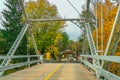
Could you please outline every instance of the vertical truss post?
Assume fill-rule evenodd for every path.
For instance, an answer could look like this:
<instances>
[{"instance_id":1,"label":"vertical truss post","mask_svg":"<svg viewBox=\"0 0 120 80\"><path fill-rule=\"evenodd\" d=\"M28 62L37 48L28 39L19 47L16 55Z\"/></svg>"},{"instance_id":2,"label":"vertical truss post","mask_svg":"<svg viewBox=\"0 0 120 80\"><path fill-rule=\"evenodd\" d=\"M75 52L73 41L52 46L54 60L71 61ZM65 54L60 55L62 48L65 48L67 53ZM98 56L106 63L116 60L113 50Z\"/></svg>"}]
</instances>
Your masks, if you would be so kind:
<instances>
[{"instance_id":1,"label":"vertical truss post","mask_svg":"<svg viewBox=\"0 0 120 80\"><path fill-rule=\"evenodd\" d=\"M90 23L86 23L85 27L86 31L86 33L88 40L91 52L91 55L98 55L96 54L96 50L92 36L91 31L89 24ZM95 60L93 58L93 63L95 66Z\"/></svg>"},{"instance_id":2,"label":"vertical truss post","mask_svg":"<svg viewBox=\"0 0 120 80\"><path fill-rule=\"evenodd\" d=\"M89 23L86 23L85 29L86 27L86 33L90 47L91 53L91 55L98 55L97 51L96 50L95 44L94 43L92 34ZM100 63L98 59L93 59L93 65L99 67L100 67ZM96 71L96 75L98 79L100 75L99 71Z\"/></svg>"},{"instance_id":3,"label":"vertical truss post","mask_svg":"<svg viewBox=\"0 0 120 80\"><path fill-rule=\"evenodd\" d=\"M29 69L30 65L30 30L28 28L28 33L27 38L28 42L27 43L27 50L28 60L27 58L28 65L27 65Z\"/></svg>"},{"instance_id":4,"label":"vertical truss post","mask_svg":"<svg viewBox=\"0 0 120 80\"><path fill-rule=\"evenodd\" d=\"M85 52L85 28L83 34L83 40L84 38L83 42L82 46L83 44L82 51L83 55Z\"/></svg>"},{"instance_id":5,"label":"vertical truss post","mask_svg":"<svg viewBox=\"0 0 120 80\"><path fill-rule=\"evenodd\" d=\"M40 55L40 51L39 53L38 48L33 34L32 33L32 29L30 34L32 39L32 40L35 51L37 55ZM40 56L38 58L40 61ZM39 62L38 63L39 65Z\"/></svg>"},{"instance_id":6,"label":"vertical truss post","mask_svg":"<svg viewBox=\"0 0 120 80\"><path fill-rule=\"evenodd\" d=\"M31 32L31 36L34 48L37 55L39 55L39 53L36 42L33 34Z\"/></svg>"},{"instance_id":7,"label":"vertical truss post","mask_svg":"<svg viewBox=\"0 0 120 80\"><path fill-rule=\"evenodd\" d=\"M97 51L96 50L95 44L94 43L92 34L89 22L89 12L90 4L91 0L87 0L86 9L87 14L86 15L86 21L85 25L86 33L90 47L91 53L91 55L98 55ZM93 59L93 62L94 66L100 67L100 63L98 59ZM97 69L96 71L96 75L98 79L100 77L100 73Z\"/></svg>"},{"instance_id":8,"label":"vertical truss post","mask_svg":"<svg viewBox=\"0 0 120 80\"><path fill-rule=\"evenodd\" d=\"M27 63L28 63L27 67L30 68L30 52L28 52L27 55L28 56Z\"/></svg>"}]
</instances>

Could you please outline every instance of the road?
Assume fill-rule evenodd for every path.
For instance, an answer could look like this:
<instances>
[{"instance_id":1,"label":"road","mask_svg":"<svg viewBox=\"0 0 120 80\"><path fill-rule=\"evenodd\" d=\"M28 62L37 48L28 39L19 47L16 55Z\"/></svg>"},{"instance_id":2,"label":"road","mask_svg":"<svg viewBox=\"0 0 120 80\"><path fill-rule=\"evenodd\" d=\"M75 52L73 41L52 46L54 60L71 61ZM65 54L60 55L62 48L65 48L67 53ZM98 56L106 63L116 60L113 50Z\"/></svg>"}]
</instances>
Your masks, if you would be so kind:
<instances>
[{"instance_id":1,"label":"road","mask_svg":"<svg viewBox=\"0 0 120 80\"><path fill-rule=\"evenodd\" d=\"M47 63L49 64L43 63L45 64L41 64L31 67L32 68L27 68L23 70L18 71L7 76L5 76L1 78L0 79L1 80L98 80L94 77L96 76L93 76L93 73L89 72L82 64L78 63Z\"/></svg>"}]
</instances>

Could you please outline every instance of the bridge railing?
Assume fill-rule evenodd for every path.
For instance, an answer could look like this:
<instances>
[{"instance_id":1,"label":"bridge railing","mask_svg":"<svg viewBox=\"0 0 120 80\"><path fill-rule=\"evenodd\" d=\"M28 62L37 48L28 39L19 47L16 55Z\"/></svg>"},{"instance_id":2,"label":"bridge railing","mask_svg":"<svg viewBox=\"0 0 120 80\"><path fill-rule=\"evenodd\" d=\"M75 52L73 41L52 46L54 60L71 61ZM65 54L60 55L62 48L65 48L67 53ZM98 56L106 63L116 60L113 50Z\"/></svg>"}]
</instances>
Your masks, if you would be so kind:
<instances>
[{"instance_id":1,"label":"bridge railing","mask_svg":"<svg viewBox=\"0 0 120 80\"><path fill-rule=\"evenodd\" d=\"M19 67L25 66L29 66L31 64L37 63L41 61L37 59L36 60L34 59L30 59L33 58L37 58L41 56L39 55L13 55L15 56L10 56L6 58L9 59L16 59L20 58L18 59L26 58L26 62L14 63L10 63L9 65L3 66L0 67L0 71L3 71L16 68ZM0 60L2 60L7 57L5 56L0 56ZM27 60L28 59L30 60Z\"/></svg>"},{"instance_id":2,"label":"bridge railing","mask_svg":"<svg viewBox=\"0 0 120 80\"><path fill-rule=\"evenodd\" d=\"M113 62L120 63L120 57L118 56L107 56L93 55L81 55L81 62L85 64L86 66L90 68L96 72L99 72L101 78L102 76L104 79L111 80L120 80L120 77L104 69L101 68L103 67L98 67L97 65L93 65L92 63L88 61L88 58L96 59L104 61L109 61ZM96 74L96 76L97 76L97 75Z\"/></svg>"}]
</instances>

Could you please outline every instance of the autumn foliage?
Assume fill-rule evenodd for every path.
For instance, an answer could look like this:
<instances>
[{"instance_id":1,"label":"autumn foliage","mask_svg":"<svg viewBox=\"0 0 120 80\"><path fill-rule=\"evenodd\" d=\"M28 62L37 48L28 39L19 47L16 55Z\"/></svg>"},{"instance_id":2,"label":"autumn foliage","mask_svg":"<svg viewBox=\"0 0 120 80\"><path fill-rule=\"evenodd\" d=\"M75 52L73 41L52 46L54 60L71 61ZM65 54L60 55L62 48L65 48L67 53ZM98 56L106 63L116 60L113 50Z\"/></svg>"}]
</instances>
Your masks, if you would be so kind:
<instances>
[{"instance_id":1,"label":"autumn foliage","mask_svg":"<svg viewBox=\"0 0 120 80\"><path fill-rule=\"evenodd\" d=\"M98 39L98 50L102 50L102 46L103 48L103 53L102 52L98 54L100 54L100 55L104 54L105 52L106 46L107 46L111 31L112 30L116 15L118 8L118 4L116 3L114 3L109 0L105 0L105 2L101 3L97 3L95 6L94 12L95 12L98 22L98 28L96 28L93 32L93 37L95 42L96 40L96 36ZM113 36L112 41L110 47L110 48L107 55L111 55L120 56L120 40L116 51L114 54L111 54L112 49L115 43L115 39L117 38L116 35L118 31L119 27L117 23ZM109 71L120 76L119 70L120 68L120 64L111 62L110 65L107 66L108 69L106 70L110 70ZM97 34L96 31L96 29L98 33L98 37L95 35ZM101 45L101 44L103 40L103 45ZM103 38L101 37L103 34ZM96 41L95 44L97 45ZM96 13L97 11L97 15Z\"/></svg>"}]
</instances>

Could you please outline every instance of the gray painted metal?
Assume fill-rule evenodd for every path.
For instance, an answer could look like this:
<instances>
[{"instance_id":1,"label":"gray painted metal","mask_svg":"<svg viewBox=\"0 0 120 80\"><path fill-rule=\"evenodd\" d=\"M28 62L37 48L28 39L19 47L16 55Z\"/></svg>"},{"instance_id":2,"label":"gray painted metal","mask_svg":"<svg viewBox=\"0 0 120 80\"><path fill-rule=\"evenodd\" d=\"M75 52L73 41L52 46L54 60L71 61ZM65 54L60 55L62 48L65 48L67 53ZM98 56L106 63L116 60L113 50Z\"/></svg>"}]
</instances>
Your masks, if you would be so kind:
<instances>
[{"instance_id":1,"label":"gray painted metal","mask_svg":"<svg viewBox=\"0 0 120 80\"><path fill-rule=\"evenodd\" d=\"M26 22L24 26L17 37L9 51L3 61L0 66L0 68L3 67L7 66L9 64L11 60L12 59L7 57L12 56L13 56L19 45L21 41L27 30L28 26L27 21L28 23L28 19L24 8L23 1L24 0L20 0L20 1L22 8L23 12ZM2 76L4 72L4 70L1 70L0 72L0 76Z\"/></svg>"},{"instance_id":2,"label":"gray painted metal","mask_svg":"<svg viewBox=\"0 0 120 80\"><path fill-rule=\"evenodd\" d=\"M100 72L101 76L102 76L109 80L120 80L120 77L113 74L103 69L99 68L96 69Z\"/></svg>"},{"instance_id":3,"label":"gray painted metal","mask_svg":"<svg viewBox=\"0 0 120 80\"><path fill-rule=\"evenodd\" d=\"M96 49L95 46L93 39L92 33L90 27L89 22L88 24L87 22L85 27L88 40L90 47L90 48L92 55L97 55ZM100 66L100 64L98 60L95 61L93 58L93 64L99 66Z\"/></svg>"},{"instance_id":4,"label":"gray painted metal","mask_svg":"<svg viewBox=\"0 0 120 80\"><path fill-rule=\"evenodd\" d=\"M85 26L87 36L90 47L90 52L91 50L92 55L98 55L97 51L96 50L95 45L93 39L92 32L91 31L90 24L88 23L86 23ZM100 63L98 59L93 59L92 62L93 60L93 65L95 65L99 67L100 65ZM96 73L97 78L99 78L100 74L97 70Z\"/></svg>"},{"instance_id":5,"label":"gray painted metal","mask_svg":"<svg viewBox=\"0 0 120 80\"><path fill-rule=\"evenodd\" d=\"M11 69L23 66L30 64L36 63L41 61L39 60L34 60L36 61L32 61L28 62L30 63L26 62L21 63L13 64L6 66L0 67L0 71L8 70Z\"/></svg>"},{"instance_id":6,"label":"gray painted metal","mask_svg":"<svg viewBox=\"0 0 120 80\"><path fill-rule=\"evenodd\" d=\"M16 58L22 58L35 57L39 57L39 55L18 55L14 56L10 56L6 58L10 58L8 59ZM5 56L0 56L0 59L3 59L7 57Z\"/></svg>"},{"instance_id":7,"label":"gray painted metal","mask_svg":"<svg viewBox=\"0 0 120 80\"><path fill-rule=\"evenodd\" d=\"M109 61L120 63L120 56L105 56L93 55L82 55L83 57L87 57L99 59Z\"/></svg>"},{"instance_id":8,"label":"gray painted metal","mask_svg":"<svg viewBox=\"0 0 120 80\"><path fill-rule=\"evenodd\" d=\"M120 37L120 25L119 28L117 29L119 29L117 33L116 32L116 36L114 36L114 40L115 39L113 47L112 48L111 47L112 51L110 49L110 54L111 56L115 55L119 42L120 38L119 35ZM110 67L111 62L107 62L107 64L103 67L107 70L109 70L109 65Z\"/></svg>"},{"instance_id":9,"label":"gray painted metal","mask_svg":"<svg viewBox=\"0 0 120 80\"><path fill-rule=\"evenodd\" d=\"M117 24L120 13L120 3L116 14L116 15L114 23L112 29L109 40L108 41L106 49L104 55L107 55L110 47L113 36L115 30L116 24ZM101 67L103 67L104 62L103 60Z\"/></svg>"},{"instance_id":10,"label":"gray painted metal","mask_svg":"<svg viewBox=\"0 0 120 80\"><path fill-rule=\"evenodd\" d=\"M1 59L5 58L4 59L0 67L0 72L1 70L0 76L4 71L5 70L12 69L18 67L23 66L28 64L28 62L19 63L11 65L8 65L12 57L13 58L19 58L30 57L28 56L21 56L23 55L19 56L13 56L18 46L21 41L21 40L23 37L28 27L28 24L26 24L22 29L20 33L12 46L9 51L6 57L0 56L0 60ZM91 56L89 55L84 55L81 57L85 56L83 57L88 57L104 60L106 60L120 63L120 57L114 56L97 56L97 54L93 39L92 34L91 36L91 31L89 23L86 23L86 26L85 26L87 33L88 40L89 42L92 55ZM100 65L98 60L97 61L97 65L94 65L86 61L81 59L81 61L93 69L93 70L98 71L102 74L101 75L105 77L109 80L120 80L120 77L117 76L105 70L100 68L99 65ZM23 9L24 16L26 20L26 22L38 22L53 21L83 21L86 19L56 19L58 18L50 19L30 19L28 20L23 4L22 0L21 0L21 4ZM35 61L31 61L29 62L30 64L35 63L40 61L41 60L37 60ZM88 8L87 12L89 9L89 5L87 5L87 10ZM90 1L91 0L86 0L89 1ZM96 64L95 61L94 64ZM89 3L91 2L87 2ZM36 56L38 56L37 54Z\"/></svg>"},{"instance_id":11,"label":"gray painted metal","mask_svg":"<svg viewBox=\"0 0 120 80\"><path fill-rule=\"evenodd\" d=\"M105 54L106 56L109 50L112 39L113 38L113 34L115 30L116 25L118 21L120 13L120 5L119 3L118 11L117 11L114 23L112 29L109 40L108 41L108 42L104 56Z\"/></svg>"},{"instance_id":12,"label":"gray painted metal","mask_svg":"<svg viewBox=\"0 0 120 80\"><path fill-rule=\"evenodd\" d=\"M28 24L26 24L22 29L17 38L10 49L6 56L6 57L2 63L1 66L5 66L9 64L8 63L10 62L10 59L8 59L9 56L13 56L21 41L28 27Z\"/></svg>"},{"instance_id":13,"label":"gray painted metal","mask_svg":"<svg viewBox=\"0 0 120 80\"><path fill-rule=\"evenodd\" d=\"M21 1L21 5L23 12L26 22L28 21L28 18L24 8L24 5L23 0L19 0Z\"/></svg>"},{"instance_id":14,"label":"gray painted metal","mask_svg":"<svg viewBox=\"0 0 120 80\"><path fill-rule=\"evenodd\" d=\"M95 71L98 71L100 74L100 76L104 77L109 80L120 80L120 77L115 75L116 74L113 74L105 70L100 67L97 66L90 63L85 60L84 59L83 61L84 57L94 58L104 60L116 62L120 63L120 57L118 56L105 56L91 55L81 55L81 61L86 65ZM83 58L83 59L82 60L82 58Z\"/></svg>"},{"instance_id":15,"label":"gray painted metal","mask_svg":"<svg viewBox=\"0 0 120 80\"><path fill-rule=\"evenodd\" d=\"M34 38L34 34L33 36L32 31L31 29L31 34L30 32L32 40L35 51L38 56L39 54L38 58L40 61L40 52L38 50L36 42Z\"/></svg>"},{"instance_id":16,"label":"gray painted metal","mask_svg":"<svg viewBox=\"0 0 120 80\"><path fill-rule=\"evenodd\" d=\"M32 41L34 46L35 51L37 55L41 55L40 54L38 50L36 42L34 38L34 35L32 34L32 30L30 34L31 34Z\"/></svg>"},{"instance_id":17,"label":"gray painted metal","mask_svg":"<svg viewBox=\"0 0 120 80\"><path fill-rule=\"evenodd\" d=\"M28 24L25 24L21 31L17 37L15 41L7 54L0 66L0 67L7 66L11 60L11 59L7 57L12 56L13 56L19 45L28 27ZM5 72L3 71L1 71L0 74L0 76Z\"/></svg>"},{"instance_id":18,"label":"gray painted metal","mask_svg":"<svg viewBox=\"0 0 120 80\"><path fill-rule=\"evenodd\" d=\"M85 60L82 60L81 58L81 62L82 62L93 70L96 71L96 67L92 64Z\"/></svg>"},{"instance_id":19,"label":"gray painted metal","mask_svg":"<svg viewBox=\"0 0 120 80\"><path fill-rule=\"evenodd\" d=\"M41 22L54 21L84 21L86 19L73 18L62 19L56 18L52 18L50 19L30 19L27 21L32 22Z\"/></svg>"}]
</instances>

